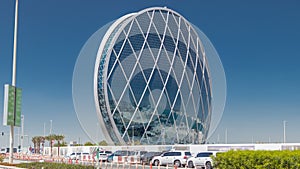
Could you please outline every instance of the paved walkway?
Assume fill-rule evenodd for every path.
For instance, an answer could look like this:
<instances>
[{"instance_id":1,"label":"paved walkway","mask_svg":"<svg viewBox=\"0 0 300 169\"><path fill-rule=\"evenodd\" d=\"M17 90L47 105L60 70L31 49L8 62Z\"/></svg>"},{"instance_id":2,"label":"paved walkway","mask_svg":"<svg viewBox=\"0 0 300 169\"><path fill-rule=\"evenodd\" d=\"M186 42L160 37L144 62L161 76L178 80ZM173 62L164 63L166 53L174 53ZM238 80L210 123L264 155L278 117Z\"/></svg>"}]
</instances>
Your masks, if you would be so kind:
<instances>
[{"instance_id":1,"label":"paved walkway","mask_svg":"<svg viewBox=\"0 0 300 169\"><path fill-rule=\"evenodd\" d=\"M12 166L8 166L0 165L0 169L24 169L22 168Z\"/></svg>"},{"instance_id":2,"label":"paved walkway","mask_svg":"<svg viewBox=\"0 0 300 169\"><path fill-rule=\"evenodd\" d=\"M23 169L21 168L12 166L8 166L0 165L0 169ZM18 160L13 160L13 164L26 163L28 163L28 161ZM8 160L6 157L3 162L8 162Z\"/></svg>"}]
</instances>

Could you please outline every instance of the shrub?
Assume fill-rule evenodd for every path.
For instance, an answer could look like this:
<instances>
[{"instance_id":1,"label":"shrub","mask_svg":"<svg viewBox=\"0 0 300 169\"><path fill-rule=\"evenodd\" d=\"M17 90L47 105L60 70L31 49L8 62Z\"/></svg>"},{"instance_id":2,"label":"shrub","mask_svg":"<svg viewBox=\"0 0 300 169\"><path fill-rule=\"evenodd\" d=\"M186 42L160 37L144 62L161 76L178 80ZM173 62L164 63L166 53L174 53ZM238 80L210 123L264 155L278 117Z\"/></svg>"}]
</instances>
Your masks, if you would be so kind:
<instances>
[{"instance_id":1,"label":"shrub","mask_svg":"<svg viewBox=\"0 0 300 169\"><path fill-rule=\"evenodd\" d=\"M220 169L279 169L296 168L300 168L300 151L291 151L287 150L283 151L260 151L262 150L254 151L249 150L243 151L242 150L236 151L232 151L234 150L222 153L218 153L217 157L213 157L215 168Z\"/></svg>"}]
</instances>

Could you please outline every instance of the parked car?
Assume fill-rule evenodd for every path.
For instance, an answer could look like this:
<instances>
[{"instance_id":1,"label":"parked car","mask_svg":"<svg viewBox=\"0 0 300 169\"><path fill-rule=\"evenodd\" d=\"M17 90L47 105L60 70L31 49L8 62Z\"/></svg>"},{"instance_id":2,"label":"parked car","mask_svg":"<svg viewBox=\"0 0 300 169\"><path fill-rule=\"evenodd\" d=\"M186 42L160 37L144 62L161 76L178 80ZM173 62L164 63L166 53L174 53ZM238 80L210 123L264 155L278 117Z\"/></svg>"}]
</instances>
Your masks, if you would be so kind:
<instances>
[{"instance_id":1,"label":"parked car","mask_svg":"<svg viewBox=\"0 0 300 169\"><path fill-rule=\"evenodd\" d=\"M152 151L150 152L148 152L141 156L140 160L142 164L150 164L151 161L154 156L160 156L158 155L162 154L162 152L158 152Z\"/></svg>"},{"instance_id":2,"label":"parked car","mask_svg":"<svg viewBox=\"0 0 300 169\"><path fill-rule=\"evenodd\" d=\"M72 160L80 160L82 156L87 155L89 155L89 153L83 152L74 152L72 153L68 156L66 157L69 158Z\"/></svg>"},{"instance_id":3,"label":"parked car","mask_svg":"<svg viewBox=\"0 0 300 169\"><path fill-rule=\"evenodd\" d=\"M146 151L135 151L134 156L136 156L140 158L148 152Z\"/></svg>"},{"instance_id":4,"label":"parked car","mask_svg":"<svg viewBox=\"0 0 300 169\"><path fill-rule=\"evenodd\" d=\"M147 153L147 151L142 151L139 150L131 152L127 159L127 162L132 163L140 163L140 160L143 155Z\"/></svg>"},{"instance_id":5,"label":"parked car","mask_svg":"<svg viewBox=\"0 0 300 169\"><path fill-rule=\"evenodd\" d=\"M0 154L4 154L9 153L10 148L1 148L0 153ZM13 153L15 153L19 152L17 148L13 148Z\"/></svg>"},{"instance_id":6,"label":"parked car","mask_svg":"<svg viewBox=\"0 0 300 169\"><path fill-rule=\"evenodd\" d=\"M1 154L6 154L7 152L6 148L1 148L0 153Z\"/></svg>"},{"instance_id":7,"label":"parked car","mask_svg":"<svg viewBox=\"0 0 300 169\"><path fill-rule=\"evenodd\" d=\"M213 164L211 156L216 156L217 152L212 151L210 152L202 152L196 153L198 154L194 157L192 157L187 160L187 164L189 168L194 168L195 166L199 166L199 167L207 169L211 169L213 168Z\"/></svg>"},{"instance_id":8,"label":"parked car","mask_svg":"<svg viewBox=\"0 0 300 169\"><path fill-rule=\"evenodd\" d=\"M154 156L152 160L151 161L152 164L156 166L161 165L173 165L178 167L185 166L187 161L187 159L191 157L191 153L188 151L170 151L168 152L163 153L159 156Z\"/></svg>"},{"instance_id":9,"label":"parked car","mask_svg":"<svg viewBox=\"0 0 300 169\"><path fill-rule=\"evenodd\" d=\"M125 150L119 150L115 152L108 156L107 161L110 162L118 162L120 156L121 157L127 157L134 154L134 153L133 151ZM122 162L126 162L124 161L122 161L126 159L122 159L121 163Z\"/></svg>"},{"instance_id":10,"label":"parked car","mask_svg":"<svg viewBox=\"0 0 300 169\"><path fill-rule=\"evenodd\" d=\"M98 156L97 158L97 152L94 152L94 157L95 161L99 160L100 161L107 161L108 157L112 154L112 151L103 150L99 151Z\"/></svg>"}]
</instances>

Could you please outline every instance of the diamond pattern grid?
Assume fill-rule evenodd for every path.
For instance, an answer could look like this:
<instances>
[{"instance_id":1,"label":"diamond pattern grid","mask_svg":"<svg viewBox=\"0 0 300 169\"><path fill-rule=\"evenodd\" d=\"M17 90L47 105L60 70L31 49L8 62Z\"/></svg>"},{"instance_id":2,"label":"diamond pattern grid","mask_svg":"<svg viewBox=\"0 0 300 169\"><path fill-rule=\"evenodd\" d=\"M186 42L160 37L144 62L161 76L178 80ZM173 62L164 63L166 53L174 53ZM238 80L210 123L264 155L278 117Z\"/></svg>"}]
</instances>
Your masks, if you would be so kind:
<instances>
[{"instance_id":1,"label":"diamond pattern grid","mask_svg":"<svg viewBox=\"0 0 300 169\"><path fill-rule=\"evenodd\" d=\"M109 98L113 107L109 115L113 117L119 132L125 142L138 141L142 144L157 144L190 143L195 142L197 136L202 130L196 124L205 122L204 118L209 119L210 115L210 98L208 95L210 91L209 81L205 81L209 78L202 70L207 68L202 66L207 63L202 63L203 59L203 48L199 39L189 23L183 18L176 14L169 11L159 10L151 10L132 18L117 37L116 43L110 50L111 56L109 60L109 68L107 73ZM157 90L161 91L152 93Z\"/></svg>"}]
</instances>

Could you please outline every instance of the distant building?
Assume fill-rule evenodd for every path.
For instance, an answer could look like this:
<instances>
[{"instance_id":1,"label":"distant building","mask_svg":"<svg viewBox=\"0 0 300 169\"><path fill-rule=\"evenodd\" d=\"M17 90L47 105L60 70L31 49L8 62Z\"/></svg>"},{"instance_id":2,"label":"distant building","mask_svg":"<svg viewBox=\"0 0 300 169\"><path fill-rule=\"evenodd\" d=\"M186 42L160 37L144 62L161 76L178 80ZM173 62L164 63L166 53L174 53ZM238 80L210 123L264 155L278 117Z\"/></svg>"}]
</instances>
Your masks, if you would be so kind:
<instances>
[{"instance_id":1,"label":"distant building","mask_svg":"<svg viewBox=\"0 0 300 169\"><path fill-rule=\"evenodd\" d=\"M75 146L78 145L77 141L70 141L69 145L71 146Z\"/></svg>"},{"instance_id":2,"label":"distant building","mask_svg":"<svg viewBox=\"0 0 300 169\"><path fill-rule=\"evenodd\" d=\"M95 67L94 84L95 99L97 103L96 107L101 126L104 134L108 142L120 145L132 144L136 143L143 144L176 144L203 143L206 141L211 121L212 107L211 100L212 100L211 81L210 73L203 43L203 41L199 36L196 27L189 22L182 16L169 8L153 7L134 13L128 14L118 19L106 26L105 32L98 50Z\"/></svg>"}]
</instances>

